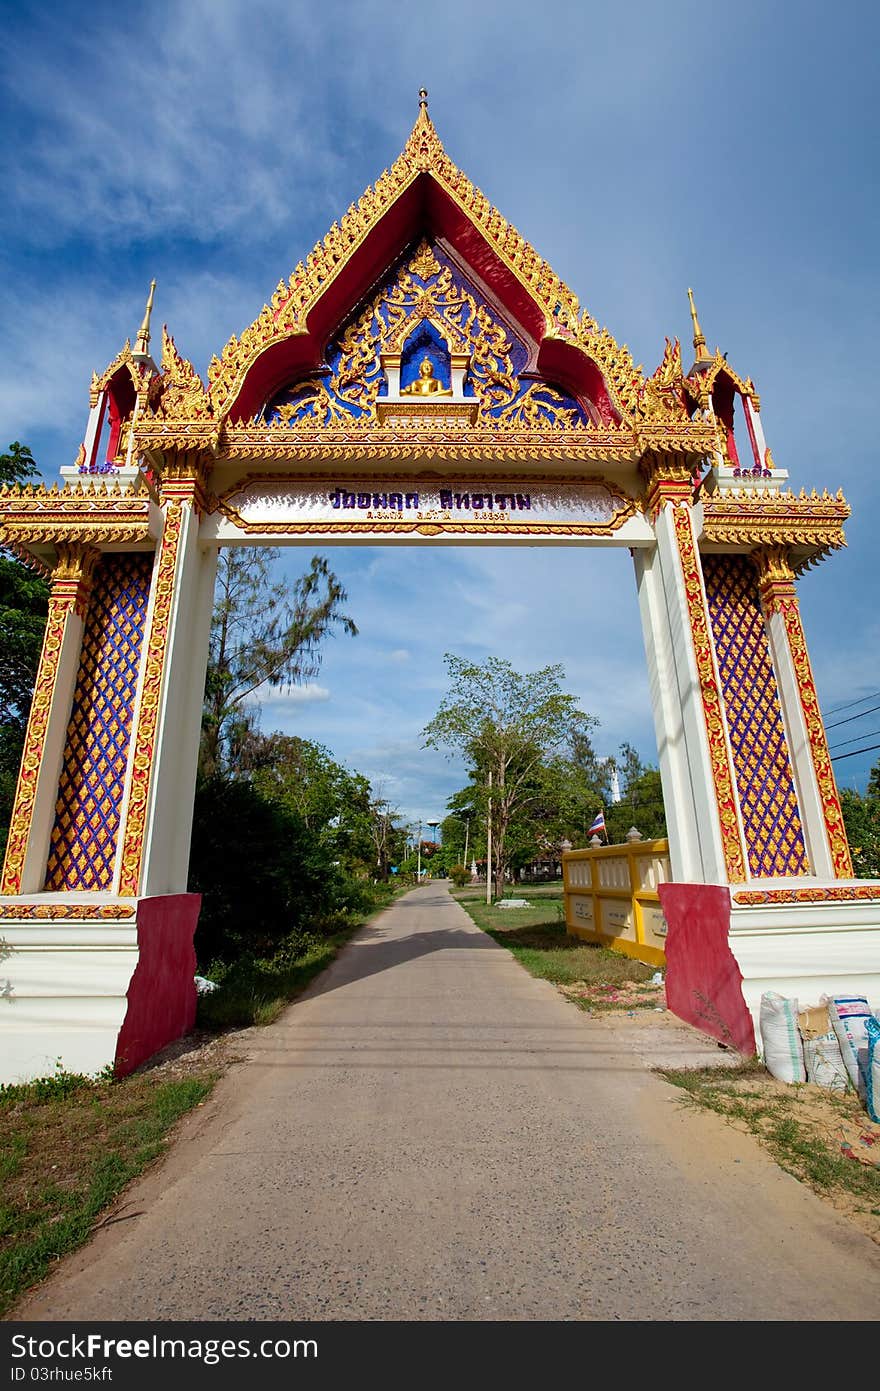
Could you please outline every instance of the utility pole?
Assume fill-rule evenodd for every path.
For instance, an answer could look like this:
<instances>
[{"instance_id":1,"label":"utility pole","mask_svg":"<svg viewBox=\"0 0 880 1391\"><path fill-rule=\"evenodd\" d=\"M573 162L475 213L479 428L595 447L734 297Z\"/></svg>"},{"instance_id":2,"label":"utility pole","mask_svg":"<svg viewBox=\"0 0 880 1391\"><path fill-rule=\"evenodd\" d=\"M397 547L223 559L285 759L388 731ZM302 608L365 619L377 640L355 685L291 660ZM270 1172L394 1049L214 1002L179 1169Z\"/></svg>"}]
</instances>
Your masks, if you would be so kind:
<instances>
[{"instance_id":1,"label":"utility pole","mask_svg":"<svg viewBox=\"0 0 880 1391\"><path fill-rule=\"evenodd\" d=\"M492 899L492 795L493 775L490 769L489 776L489 795L487 817L487 872L486 895L486 905L491 906Z\"/></svg>"},{"instance_id":2,"label":"utility pole","mask_svg":"<svg viewBox=\"0 0 880 1391\"><path fill-rule=\"evenodd\" d=\"M465 818L466 832L465 846L464 850L463 863L464 867L467 868L468 840L469 830L469 818Z\"/></svg>"},{"instance_id":3,"label":"utility pole","mask_svg":"<svg viewBox=\"0 0 880 1391\"><path fill-rule=\"evenodd\" d=\"M418 828L418 846L417 869L417 883L420 883L421 879L421 831L422 827L421 822L419 819Z\"/></svg>"}]
</instances>

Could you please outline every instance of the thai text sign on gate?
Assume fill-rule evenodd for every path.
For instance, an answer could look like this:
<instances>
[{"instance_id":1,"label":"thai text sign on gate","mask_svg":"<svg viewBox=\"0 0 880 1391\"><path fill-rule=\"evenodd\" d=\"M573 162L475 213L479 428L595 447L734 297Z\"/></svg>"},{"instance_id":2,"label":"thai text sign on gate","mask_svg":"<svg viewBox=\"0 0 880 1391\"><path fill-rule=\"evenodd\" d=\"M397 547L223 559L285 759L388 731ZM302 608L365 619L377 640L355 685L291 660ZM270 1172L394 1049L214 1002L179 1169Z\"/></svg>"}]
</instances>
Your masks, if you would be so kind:
<instances>
[{"instance_id":1,"label":"thai text sign on gate","mask_svg":"<svg viewBox=\"0 0 880 1391\"><path fill-rule=\"evenodd\" d=\"M348 534L379 533L484 535L488 532L569 536L606 534L617 530L636 513L633 498L605 481L574 482L530 478L498 479L377 478L340 480L330 477L295 479L263 476L247 478L216 499L211 529L227 534L230 526L247 533L289 534L314 532Z\"/></svg>"}]
</instances>

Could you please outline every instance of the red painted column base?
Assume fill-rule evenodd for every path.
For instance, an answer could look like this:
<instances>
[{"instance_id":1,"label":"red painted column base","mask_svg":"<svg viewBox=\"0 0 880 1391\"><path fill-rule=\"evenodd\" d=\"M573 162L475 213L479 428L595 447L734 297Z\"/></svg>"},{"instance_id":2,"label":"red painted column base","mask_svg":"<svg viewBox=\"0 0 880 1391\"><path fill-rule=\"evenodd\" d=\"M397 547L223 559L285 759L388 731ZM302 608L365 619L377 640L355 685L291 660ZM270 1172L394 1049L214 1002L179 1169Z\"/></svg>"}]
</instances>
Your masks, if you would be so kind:
<instances>
[{"instance_id":1,"label":"red painted column base","mask_svg":"<svg viewBox=\"0 0 880 1391\"><path fill-rule=\"evenodd\" d=\"M728 943L730 920L730 890L724 886L692 884L660 884L659 894L668 932L666 943L666 995L668 1008L680 1018L747 1057L756 1054L753 1021L742 994L742 976Z\"/></svg>"},{"instance_id":2,"label":"red painted column base","mask_svg":"<svg viewBox=\"0 0 880 1391\"><path fill-rule=\"evenodd\" d=\"M195 984L196 962L193 940L201 905L201 894L159 895L139 900L137 908L138 961L127 992L127 1011L118 1037L114 1069L117 1077L125 1076L167 1044L191 1031L195 1024L197 994Z\"/></svg>"}]
</instances>

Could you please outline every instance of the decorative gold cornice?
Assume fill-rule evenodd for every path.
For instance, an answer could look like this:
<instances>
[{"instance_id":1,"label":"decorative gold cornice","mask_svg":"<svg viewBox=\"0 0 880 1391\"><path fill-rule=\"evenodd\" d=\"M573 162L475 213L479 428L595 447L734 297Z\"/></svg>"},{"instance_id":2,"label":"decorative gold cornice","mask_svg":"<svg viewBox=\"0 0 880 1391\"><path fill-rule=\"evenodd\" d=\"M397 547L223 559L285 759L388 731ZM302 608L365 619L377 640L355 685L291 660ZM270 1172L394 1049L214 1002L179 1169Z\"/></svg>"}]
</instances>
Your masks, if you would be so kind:
<instances>
[{"instance_id":1,"label":"decorative gold cornice","mask_svg":"<svg viewBox=\"0 0 880 1391\"><path fill-rule=\"evenodd\" d=\"M792 565L788 547L776 545L761 546L752 553L752 559L757 569L759 593L766 613L770 614L780 611L786 604L796 601L795 580L795 572Z\"/></svg>"},{"instance_id":2,"label":"decorative gold cornice","mask_svg":"<svg viewBox=\"0 0 880 1391\"><path fill-rule=\"evenodd\" d=\"M56 542L56 559L52 569L51 598L54 603L71 606L81 618L85 618L94 580L94 571L100 552L91 544L80 542Z\"/></svg>"},{"instance_id":3,"label":"decorative gold cornice","mask_svg":"<svg viewBox=\"0 0 880 1391\"><path fill-rule=\"evenodd\" d=\"M653 522L665 505L691 504L694 492L693 471L693 460L670 456L667 452L649 451L641 459L639 467L645 486L645 509Z\"/></svg>"},{"instance_id":4,"label":"decorative gold cornice","mask_svg":"<svg viewBox=\"0 0 880 1391\"><path fill-rule=\"evenodd\" d=\"M171 502L189 502L201 515L207 508L207 481L213 466L213 460L209 453L195 452L172 456L163 462L160 480L160 497L163 504Z\"/></svg>"},{"instance_id":5,"label":"decorative gold cornice","mask_svg":"<svg viewBox=\"0 0 880 1391\"><path fill-rule=\"evenodd\" d=\"M102 545L123 543L136 544L150 539L150 500L147 491L123 490L112 483L101 482L92 486L60 489L35 486L18 489L0 488L0 543L33 562L30 546L74 544ZM39 566L43 558L36 558Z\"/></svg>"},{"instance_id":6,"label":"decorative gold cornice","mask_svg":"<svg viewBox=\"0 0 880 1391\"><path fill-rule=\"evenodd\" d=\"M592 429L525 429L515 424L495 423L490 429L444 418L440 427L436 421L417 418L376 423L354 419L342 426L298 426L295 435L285 425L224 425L219 435L213 422L168 422L141 418L135 431L136 450L152 454L159 472L176 451L209 451L217 461L254 458L294 463L305 458L318 462L366 460L386 456L395 460L428 458L497 461L502 467L506 458L564 458L571 462L636 464L648 449L683 456L688 466L711 451L714 435L712 427L701 422L679 428L646 425L636 429L625 425Z\"/></svg>"},{"instance_id":7,"label":"decorative gold cornice","mask_svg":"<svg viewBox=\"0 0 880 1391\"><path fill-rule=\"evenodd\" d=\"M812 493L774 492L767 488L708 494L703 498L703 523L701 540L704 544L745 547L808 548L809 554L797 557L792 565L797 574L815 564L832 551L846 545L842 524L852 512L840 490L836 495Z\"/></svg>"},{"instance_id":8,"label":"decorative gold cornice","mask_svg":"<svg viewBox=\"0 0 880 1391\"><path fill-rule=\"evenodd\" d=\"M880 899L880 886L866 884L843 887L831 887L767 890L748 890L736 892L732 896L734 903L750 906L772 905L782 903L795 904L845 903L872 902Z\"/></svg>"},{"instance_id":9,"label":"decorative gold cornice","mask_svg":"<svg viewBox=\"0 0 880 1391\"><path fill-rule=\"evenodd\" d=\"M136 907L131 905L109 904L31 903L20 904L0 903L0 928L7 922L36 921L51 921L63 923L67 921L115 921L133 918L136 914Z\"/></svg>"}]
</instances>

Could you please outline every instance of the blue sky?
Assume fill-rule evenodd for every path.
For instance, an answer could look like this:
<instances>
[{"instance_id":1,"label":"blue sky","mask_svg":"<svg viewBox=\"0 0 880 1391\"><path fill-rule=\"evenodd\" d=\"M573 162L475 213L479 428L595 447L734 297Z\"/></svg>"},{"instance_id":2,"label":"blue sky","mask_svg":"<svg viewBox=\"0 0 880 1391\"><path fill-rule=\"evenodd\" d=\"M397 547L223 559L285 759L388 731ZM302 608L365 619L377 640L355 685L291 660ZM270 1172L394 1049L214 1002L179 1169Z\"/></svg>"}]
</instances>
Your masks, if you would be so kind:
<instances>
[{"instance_id":1,"label":"blue sky","mask_svg":"<svg viewBox=\"0 0 880 1391\"><path fill-rule=\"evenodd\" d=\"M860 717L829 732L841 753L880 741L880 695L880 628L875 558L878 184L877 6L858 2L832 14L826 5L634 3L616 8L589 2L416 4L194 0L127 8L99 2L87 7L57 3L4 6L2 169L5 209L0 286L0 440L29 443L48 481L74 459L85 426L89 380L137 330L150 278L158 279L154 328L164 322L203 375L210 355L253 320L277 283L400 150L417 112L418 87L429 88L431 114L450 155L547 259L590 310L650 371L670 334L690 343L686 288L693 285L705 334L760 391L767 442L795 488L843 489L853 509L847 549L804 576L799 593L816 679L827 722ZM561 661L569 687L601 721L595 743L606 754L627 738L651 761L656 757L630 556L609 550L334 549L331 555L361 636L332 640L315 684L265 705L263 724L316 739L373 780L409 820L442 818L446 798L462 781L461 767L421 748L420 732L445 692L444 652L506 656L522 671ZM879 750L835 763L840 784L863 786ZM290 549L282 564L294 575L307 557Z\"/></svg>"}]
</instances>

